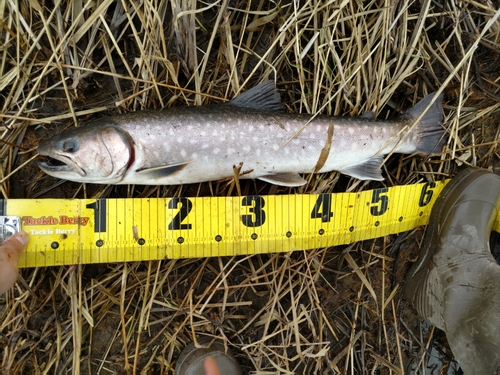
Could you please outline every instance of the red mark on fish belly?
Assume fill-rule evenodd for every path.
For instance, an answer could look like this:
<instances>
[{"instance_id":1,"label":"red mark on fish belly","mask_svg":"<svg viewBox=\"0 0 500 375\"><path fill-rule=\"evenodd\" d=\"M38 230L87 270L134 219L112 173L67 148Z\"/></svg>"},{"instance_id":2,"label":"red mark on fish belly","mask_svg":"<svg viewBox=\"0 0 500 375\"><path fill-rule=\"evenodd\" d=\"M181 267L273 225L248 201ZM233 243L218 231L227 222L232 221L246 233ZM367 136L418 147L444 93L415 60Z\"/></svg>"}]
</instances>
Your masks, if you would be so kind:
<instances>
[{"instance_id":1,"label":"red mark on fish belly","mask_svg":"<svg viewBox=\"0 0 500 375\"><path fill-rule=\"evenodd\" d=\"M126 170L127 170L131 167L135 160L135 148L132 142L128 139L128 143L129 151L130 155L129 160L126 166Z\"/></svg>"}]
</instances>

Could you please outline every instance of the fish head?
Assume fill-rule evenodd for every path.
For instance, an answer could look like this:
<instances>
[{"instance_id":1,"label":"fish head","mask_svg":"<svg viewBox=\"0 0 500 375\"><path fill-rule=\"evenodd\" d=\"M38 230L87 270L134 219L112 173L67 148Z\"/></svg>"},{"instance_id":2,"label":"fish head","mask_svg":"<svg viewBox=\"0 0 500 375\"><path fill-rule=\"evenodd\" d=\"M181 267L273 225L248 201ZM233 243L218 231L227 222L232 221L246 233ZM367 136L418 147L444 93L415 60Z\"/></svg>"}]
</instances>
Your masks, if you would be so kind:
<instances>
[{"instance_id":1,"label":"fish head","mask_svg":"<svg viewBox=\"0 0 500 375\"><path fill-rule=\"evenodd\" d=\"M38 147L37 152L42 156L48 157L48 161L39 162L39 167L46 173L54 177L79 182L108 183L116 183L122 180L129 166L133 163L134 155L134 148L127 133L115 126L98 124L94 126L88 126L78 127L62 133L42 143Z\"/></svg>"}]
</instances>

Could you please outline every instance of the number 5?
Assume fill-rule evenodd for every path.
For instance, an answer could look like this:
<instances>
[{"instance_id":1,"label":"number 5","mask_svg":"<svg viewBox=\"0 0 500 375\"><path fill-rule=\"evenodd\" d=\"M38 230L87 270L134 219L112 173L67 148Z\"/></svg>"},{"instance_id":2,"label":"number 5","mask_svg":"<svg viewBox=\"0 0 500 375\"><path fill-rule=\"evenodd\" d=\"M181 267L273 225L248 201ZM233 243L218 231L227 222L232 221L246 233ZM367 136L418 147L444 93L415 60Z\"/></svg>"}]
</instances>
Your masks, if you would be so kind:
<instances>
[{"instance_id":1,"label":"number 5","mask_svg":"<svg viewBox=\"0 0 500 375\"><path fill-rule=\"evenodd\" d=\"M371 203L374 204L379 204L378 206L374 206L370 207L370 213L374 216L380 216L384 214L387 210L388 208L388 203L389 199L387 195L381 195L388 192L388 188L386 187L382 188L373 190L373 193Z\"/></svg>"}]
</instances>

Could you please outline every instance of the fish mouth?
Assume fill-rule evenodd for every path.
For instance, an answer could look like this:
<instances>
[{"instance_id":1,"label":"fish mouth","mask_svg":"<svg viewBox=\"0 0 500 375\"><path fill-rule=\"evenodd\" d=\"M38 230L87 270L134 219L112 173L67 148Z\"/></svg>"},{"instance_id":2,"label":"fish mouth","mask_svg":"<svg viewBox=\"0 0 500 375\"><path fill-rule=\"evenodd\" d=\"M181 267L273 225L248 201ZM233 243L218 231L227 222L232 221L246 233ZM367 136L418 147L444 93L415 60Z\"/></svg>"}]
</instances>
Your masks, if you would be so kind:
<instances>
[{"instance_id":1,"label":"fish mouth","mask_svg":"<svg viewBox=\"0 0 500 375\"><path fill-rule=\"evenodd\" d=\"M86 176L86 173L81 166L70 158L64 155L53 155L51 156L40 154L42 156L46 156L48 161L42 161L38 163L39 167L48 174L53 173L76 172L82 177Z\"/></svg>"}]
</instances>

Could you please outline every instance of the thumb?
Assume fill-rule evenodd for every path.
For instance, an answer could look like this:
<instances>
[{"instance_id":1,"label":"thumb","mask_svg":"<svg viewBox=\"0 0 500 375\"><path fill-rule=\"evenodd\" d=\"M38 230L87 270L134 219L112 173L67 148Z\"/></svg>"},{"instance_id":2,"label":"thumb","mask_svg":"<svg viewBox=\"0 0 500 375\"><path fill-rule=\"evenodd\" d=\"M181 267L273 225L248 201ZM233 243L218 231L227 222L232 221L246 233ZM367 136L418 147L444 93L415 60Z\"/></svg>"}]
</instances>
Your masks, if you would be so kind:
<instances>
[{"instance_id":1,"label":"thumb","mask_svg":"<svg viewBox=\"0 0 500 375\"><path fill-rule=\"evenodd\" d=\"M29 237L27 233L22 231L15 234L7 240L0 244L0 295L9 289L10 289L16 280L17 279L19 254L25 249L29 241Z\"/></svg>"}]
</instances>

